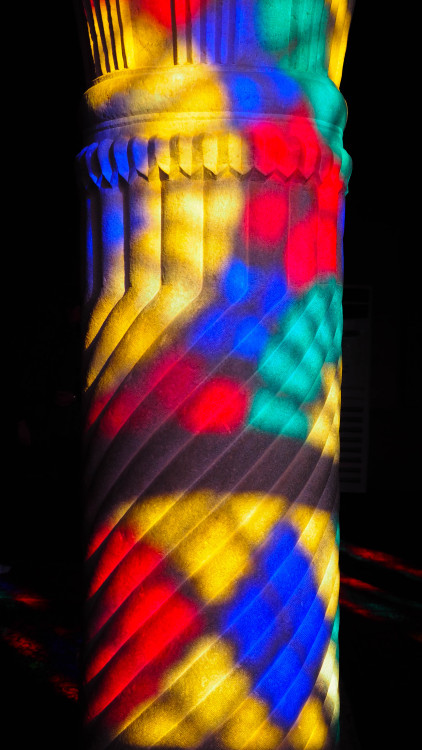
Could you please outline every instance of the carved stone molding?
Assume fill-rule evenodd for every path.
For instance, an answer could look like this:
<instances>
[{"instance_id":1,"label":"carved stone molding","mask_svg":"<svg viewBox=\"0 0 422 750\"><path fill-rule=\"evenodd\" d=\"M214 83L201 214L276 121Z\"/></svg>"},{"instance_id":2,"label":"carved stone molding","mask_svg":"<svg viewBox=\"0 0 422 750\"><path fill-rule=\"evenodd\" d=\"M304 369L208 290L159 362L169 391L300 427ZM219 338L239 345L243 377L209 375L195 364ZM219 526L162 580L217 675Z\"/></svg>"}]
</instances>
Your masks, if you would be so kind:
<instances>
[{"instance_id":1,"label":"carved stone molding","mask_svg":"<svg viewBox=\"0 0 422 750\"><path fill-rule=\"evenodd\" d=\"M201 133L196 136L176 135L169 139L129 137L120 137L114 140L108 138L85 147L78 157L80 172L86 185L91 184L103 187L117 185L119 177L130 184L138 175L150 180L159 177L163 179L176 178L182 175L189 178L210 179L225 175L228 169L233 176L255 178L278 175L285 180L295 174L305 180L313 176L322 181L330 171L342 171L345 188L351 169L350 159L344 149L342 165L329 147L321 141L317 149L310 149L308 139L293 125L290 130L295 133L284 152L275 154L270 152L266 154L252 148L245 137L238 132L211 134Z\"/></svg>"}]
</instances>

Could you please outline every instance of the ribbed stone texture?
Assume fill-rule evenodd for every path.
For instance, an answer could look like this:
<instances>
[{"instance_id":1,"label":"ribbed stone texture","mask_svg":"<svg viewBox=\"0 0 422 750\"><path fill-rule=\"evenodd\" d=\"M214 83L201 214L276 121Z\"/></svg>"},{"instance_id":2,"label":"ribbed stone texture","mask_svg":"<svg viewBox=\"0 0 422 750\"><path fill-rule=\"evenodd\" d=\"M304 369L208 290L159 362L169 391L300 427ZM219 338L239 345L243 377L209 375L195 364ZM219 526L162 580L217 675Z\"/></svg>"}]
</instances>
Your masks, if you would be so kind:
<instances>
[{"instance_id":1,"label":"ribbed stone texture","mask_svg":"<svg viewBox=\"0 0 422 750\"><path fill-rule=\"evenodd\" d=\"M86 206L85 353L86 419L85 452L87 587L85 654L86 735L89 748L203 748L207 750L325 750L335 747L338 734L338 477L342 315L342 232L350 159L341 145L347 110L338 89L352 10L344 0L162 0L86 0L81 5L93 73L86 94L86 146L78 157Z\"/></svg>"}]
</instances>

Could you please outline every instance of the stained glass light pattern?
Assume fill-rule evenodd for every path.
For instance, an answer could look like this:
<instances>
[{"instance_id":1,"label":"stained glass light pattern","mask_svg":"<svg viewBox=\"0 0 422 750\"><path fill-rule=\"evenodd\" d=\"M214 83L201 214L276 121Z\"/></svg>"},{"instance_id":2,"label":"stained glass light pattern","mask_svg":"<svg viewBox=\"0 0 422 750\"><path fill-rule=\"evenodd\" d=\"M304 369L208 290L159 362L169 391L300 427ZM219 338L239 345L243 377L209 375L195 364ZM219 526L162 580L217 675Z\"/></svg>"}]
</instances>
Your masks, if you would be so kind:
<instances>
[{"instance_id":1,"label":"stained glass light pattern","mask_svg":"<svg viewBox=\"0 0 422 750\"><path fill-rule=\"evenodd\" d=\"M338 707L332 699L328 713L323 714L323 690L317 700L315 683L326 684L322 663L329 653L337 604L331 578L338 560L330 514L303 506L291 508L283 497L254 493L234 494L225 497L209 491L192 494L154 497L135 505L109 536L99 559L97 587L111 563L113 571L101 585L101 607L94 607L91 627L99 635L88 666L91 722L100 714L111 730L118 723L128 724L123 741L145 747L155 744L167 746L197 746L215 731L225 747L238 747L237 728L242 716L247 715L257 743L272 736L274 748L296 724L299 716L318 706L320 731L327 735L326 720L336 718ZM130 549L116 566L116 551ZM104 611L108 611L109 619L104 622Z\"/></svg>"},{"instance_id":2,"label":"stained glass light pattern","mask_svg":"<svg viewBox=\"0 0 422 750\"><path fill-rule=\"evenodd\" d=\"M343 204L350 162L340 143L345 109L338 91L339 63L349 10L346 3L294 1L223 3L84 3L95 69L100 77L85 95L96 133L79 157L87 193L86 481L87 493L87 551L86 734L90 748L151 747L270 750L327 750L335 744L338 717L337 616L338 592L337 479L341 347L342 245ZM293 4L292 24L279 26Z\"/></svg>"}]
</instances>

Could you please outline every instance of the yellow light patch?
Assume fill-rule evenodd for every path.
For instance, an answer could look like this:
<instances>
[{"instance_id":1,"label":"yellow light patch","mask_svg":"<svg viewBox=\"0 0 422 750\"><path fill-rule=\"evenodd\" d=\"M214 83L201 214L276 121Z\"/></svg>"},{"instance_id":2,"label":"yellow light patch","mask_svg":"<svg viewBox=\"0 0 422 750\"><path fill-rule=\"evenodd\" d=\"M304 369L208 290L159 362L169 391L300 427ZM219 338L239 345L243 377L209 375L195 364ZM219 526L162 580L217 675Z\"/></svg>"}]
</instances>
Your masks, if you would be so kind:
<instances>
[{"instance_id":1,"label":"yellow light patch","mask_svg":"<svg viewBox=\"0 0 422 750\"><path fill-rule=\"evenodd\" d=\"M166 29L152 18L150 14L139 12L131 18L127 2L121 3L122 20L124 25L124 41L125 51L129 68L147 68L157 64L164 64L173 65L172 42ZM91 87L86 94L89 105L95 108L100 108L108 103L116 93L127 94L131 86L131 75L121 75L126 72L123 65L118 75L103 75L100 87L98 84ZM110 50L115 48L115 42L119 40L120 35L119 30L113 38L113 44L107 31L107 24L102 24L105 34L106 47ZM101 43L98 47L102 74L107 74L107 65ZM95 32L99 40L101 35L95 13L93 14ZM91 47L95 58L92 42Z\"/></svg>"},{"instance_id":2,"label":"yellow light patch","mask_svg":"<svg viewBox=\"0 0 422 750\"><path fill-rule=\"evenodd\" d=\"M161 336L168 331L172 323L179 317L179 325L172 328L173 337L211 302L215 285L213 281L229 257L234 235L243 209L243 189L234 179L223 179L211 187L198 180L181 178L161 183L156 179L148 182L140 202L147 201L144 213L149 217L139 235L130 239L130 287L125 294L125 266L123 256L123 236L120 250L110 262L114 264L107 277L112 279L112 286L103 290L91 315L86 342L87 348L99 333L92 360L89 365L86 383L88 388L98 376L93 402L109 398L142 356L153 354ZM101 371L107 361L107 368Z\"/></svg>"},{"instance_id":3,"label":"yellow light patch","mask_svg":"<svg viewBox=\"0 0 422 750\"><path fill-rule=\"evenodd\" d=\"M328 513L327 511L327 523L323 534L320 539L320 543L314 552L313 561L312 559L315 578L318 586L322 586L324 581L327 576L327 569L330 568L328 577L332 582L333 574L332 556L336 553L337 548L335 540L334 528Z\"/></svg>"},{"instance_id":4,"label":"yellow light patch","mask_svg":"<svg viewBox=\"0 0 422 750\"><path fill-rule=\"evenodd\" d=\"M168 496L148 498L139 503L139 507L130 514L130 522L135 519L138 532L147 541L164 551L169 557L169 561L187 577L191 579L202 599L207 602L226 601L232 594L240 578L251 571L250 556L251 550L260 545L274 525L278 522L285 511L287 504L283 498L261 494L247 493L221 497L207 490L180 496Z\"/></svg>"},{"instance_id":5,"label":"yellow light patch","mask_svg":"<svg viewBox=\"0 0 422 750\"><path fill-rule=\"evenodd\" d=\"M341 80L349 30L351 21L350 0L325 0L326 4L330 6L330 12L332 23L332 27L331 36L328 43L329 53L328 75L338 88Z\"/></svg>"},{"instance_id":6,"label":"yellow light patch","mask_svg":"<svg viewBox=\"0 0 422 750\"><path fill-rule=\"evenodd\" d=\"M328 605L327 617L334 617L337 606L337 596L333 589L333 581L338 579L333 528L327 512L295 504L289 508L285 498L257 493L241 493L226 497L207 489L178 496L172 494L147 498L135 504L121 521L135 531L136 535L160 549L167 555L169 563L191 579L203 601L221 601L230 595L244 573L249 571L250 552L262 543L273 527L286 513L301 534L299 543L306 548L318 570L319 595ZM209 734L216 733L228 750L277 750L284 739L283 730L271 721L266 703L250 694L252 687L249 672L236 666L236 651L230 643L216 634L201 636L188 647L183 657L165 672L160 684L158 694L137 707L120 728L129 744L144 746L158 745L169 747L191 748L200 745ZM318 687L324 687L326 718L317 699L309 699L288 737L295 750L308 747L314 750L323 746L331 716L337 711L335 683L328 682L335 658L335 647L331 642L318 678Z\"/></svg>"},{"instance_id":7,"label":"yellow light patch","mask_svg":"<svg viewBox=\"0 0 422 750\"><path fill-rule=\"evenodd\" d=\"M316 685L322 693L326 693L330 684L332 676L336 666L336 643L332 640L331 640L321 667L316 683Z\"/></svg>"},{"instance_id":8,"label":"yellow light patch","mask_svg":"<svg viewBox=\"0 0 422 750\"><path fill-rule=\"evenodd\" d=\"M307 549L312 557L318 549L322 538L326 530L327 525L330 521L330 515L328 511L323 511L304 505L300 505L294 504L290 510L289 515L292 521L299 530L300 541L301 545Z\"/></svg>"},{"instance_id":9,"label":"yellow light patch","mask_svg":"<svg viewBox=\"0 0 422 750\"><path fill-rule=\"evenodd\" d=\"M334 527L331 518L331 514L327 511L320 511L304 505L293 505L289 512L289 516L299 532L299 541L302 547L306 548L312 558L313 572L318 589L318 594L326 606L326 615L329 619L336 615L339 577L338 566L338 549L336 544Z\"/></svg>"},{"instance_id":10,"label":"yellow light patch","mask_svg":"<svg viewBox=\"0 0 422 750\"><path fill-rule=\"evenodd\" d=\"M246 671L241 669L233 668L233 671L222 677L218 684L211 690L200 704L196 705L190 717L190 718L202 731L204 737L210 732L216 732L227 717L247 695L251 688L251 683L250 678Z\"/></svg>"},{"instance_id":11,"label":"yellow light patch","mask_svg":"<svg viewBox=\"0 0 422 750\"><path fill-rule=\"evenodd\" d=\"M146 746L151 746L155 744L163 744L163 736L164 736L178 726L179 719L177 710L172 712L169 705L165 703L159 705L157 700L149 711L148 708L130 727L128 733L129 739L133 741L130 743L137 747ZM184 738L180 737L182 746L188 747L197 742L201 738L195 735L192 731L187 731Z\"/></svg>"},{"instance_id":12,"label":"yellow light patch","mask_svg":"<svg viewBox=\"0 0 422 750\"><path fill-rule=\"evenodd\" d=\"M132 288L140 295L144 295L147 300L153 297L157 291L157 276L161 282L161 188L160 183L153 181L147 182L141 178L133 183L129 188L130 208L133 215L133 225L130 235L129 280ZM141 221L139 215L139 206L143 207ZM138 307L137 312L142 309Z\"/></svg>"},{"instance_id":13,"label":"yellow light patch","mask_svg":"<svg viewBox=\"0 0 422 750\"><path fill-rule=\"evenodd\" d=\"M183 179L177 180L172 180L163 185L162 200L163 252L163 259L162 270L165 282L174 284L181 289L189 289L193 286L202 286L203 268L203 186L201 181Z\"/></svg>"},{"instance_id":14,"label":"yellow light patch","mask_svg":"<svg viewBox=\"0 0 422 750\"><path fill-rule=\"evenodd\" d=\"M326 607L326 617L333 620L336 614L338 602L338 598L340 579L338 564L338 549L336 544L333 544L332 552L329 559L315 566L316 572L316 578L322 575L322 579L319 583L319 595L324 602Z\"/></svg>"},{"instance_id":15,"label":"yellow light patch","mask_svg":"<svg viewBox=\"0 0 422 750\"><path fill-rule=\"evenodd\" d=\"M327 736L327 728L321 705L317 698L311 696L305 704L293 728L289 733L288 738L293 747L299 750L322 750Z\"/></svg>"},{"instance_id":16,"label":"yellow light patch","mask_svg":"<svg viewBox=\"0 0 422 750\"><path fill-rule=\"evenodd\" d=\"M257 546L263 542L268 535L271 529L281 518L287 510L287 500L281 496L272 496L261 493L254 493L237 493L230 496L227 501L228 509L233 519L235 527L239 527L244 538L253 546Z\"/></svg>"},{"instance_id":17,"label":"yellow light patch","mask_svg":"<svg viewBox=\"0 0 422 750\"><path fill-rule=\"evenodd\" d=\"M206 565L209 559L213 557L219 550L231 541L230 517L222 510L218 510L210 516L206 516L197 528L193 529L187 538L180 542L179 546L170 553L176 565L184 570L189 577L193 575L202 565Z\"/></svg>"},{"instance_id":18,"label":"yellow light patch","mask_svg":"<svg viewBox=\"0 0 422 750\"><path fill-rule=\"evenodd\" d=\"M235 655L233 647L226 641L215 635L208 635L198 639L198 640L174 670L169 670L164 681L164 686L171 686L177 695L180 702L188 712L204 701L224 682L229 680L228 684L233 685L230 681L235 665ZM241 693L247 695L248 685L243 688L239 688ZM239 687L244 681L243 677L238 683ZM228 691L228 697L232 690L231 686ZM234 688L234 692L239 692L238 688Z\"/></svg>"},{"instance_id":19,"label":"yellow light patch","mask_svg":"<svg viewBox=\"0 0 422 750\"><path fill-rule=\"evenodd\" d=\"M324 707L328 716L331 716L331 725L337 721L339 713L339 693L338 689L339 681L339 667L337 659L337 647L335 642L331 640L316 682L316 686L321 694L325 694Z\"/></svg>"},{"instance_id":20,"label":"yellow light patch","mask_svg":"<svg viewBox=\"0 0 422 750\"><path fill-rule=\"evenodd\" d=\"M195 747L201 744L204 736L200 729L196 727L195 723L188 718L184 719L166 734L166 735L162 737L159 744L166 747Z\"/></svg>"},{"instance_id":21,"label":"yellow light patch","mask_svg":"<svg viewBox=\"0 0 422 750\"><path fill-rule=\"evenodd\" d=\"M192 272L188 280L192 282L190 288L186 286L186 280L180 279L180 286L173 282L162 286L160 292L145 309L141 311L108 360L107 367L100 375L93 398L94 402L98 399L109 398L138 361L147 353L151 355L158 344L159 338L179 315L189 310L201 291L202 279L200 273L194 280ZM209 303L209 299L204 295L202 301L204 306ZM188 266L193 269L190 262Z\"/></svg>"},{"instance_id":22,"label":"yellow light patch","mask_svg":"<svg viewBox=\"0 0 422 750\"><path fill-rule=\"evenodd\" d=\"M215 112L224 112L229 110L231 105L230 100L224 85L217 75L209 75L203 76L199 79L191 79L188 86L181 87L178 100L177 111L182 112L202 112L206 113Z\"/></svg>"},{"instance_id":23,"label":"yellow light patch","mask_svg":"<svg viewBox=\"0 0 422 750\"><path fill-rule=\"evenodd\" d=\"M154 496L141 501L137 501L131 508L124 521L125 525L133 529L134 533L138 539L142 539L146 534L157 527L159 528L160 521L168 515L173 507L178 501L178 495L168 494L170 495ZM154 539L152 532L149 538ZM193 502L191 507L195 508L195 503Z\"/></svg>"},{"instance_id":24,"label":"yellow light patch","mask_svg":"<svg viewBox=\"0 0 422 750\"><path fill-rule=\"evenodd\" d=\"M340 709L339 682L339 673L338 664L336 664L334 670L327 693L324 705L327 711L331 716L331 725L335 725L339 719Z\"/></svg>"},{"instance_id":25,"label":"yellow light patch","mask_svg":"<svg viewBox=\"0 0 422 750\"><path fill-rule=\"evenodd\" d=\"M144 499L138 503L135 511L137 527L142 536L147 535L148 540L167 552L173 550L184 538L190 532L207 516L213 504L214 496L211 491L202 490L184 495L175 495L154 496Z\"/></svg>"},{"instance_id":26,"label":"yellow light patch","mask_svg":"<svg viewBox=\"0 0 422 750\"><path fill-rule=\"evenodd\" d=\"M175 667L168 670L161 686L161 695L152 703L145 704L145 709L137 719L133 720L126 733L130 741L149 746L155 743L168 746L180 746L185 747L199 744L209 732L216 731L237 706L246 699L251 688L250 679L246 671L236 667L234 650L227 642L213 635L207 635L197 640L184 657Z\"/></svg>"},{"instance_id":27,"label":"yellow light patch","mask_svg":"<svg viewBox=\"0 0 422 750\"><path fill-rule=\"evenodd\" d=\"M238 538L217 549L213 558L203 565L199 571L193 575L192 580L203 600L215 603L226 600L233 595L240 579L251 571L252 567L250 561L248 546Z\"/></svg>"},{"instance_id":28,"label":"yellow light patch","mask_svg":"<svg viewBox=\"0 0 422 750\"><path fill-rule=\"evenodd\" d=\"M251 746L255 750L274 750L279 746L284 734L281 728L273 724L268 717L268 706L261 700L251 694L227 721L221 732L223 743L231 750L242 750Z\"/></svg>"},{"instance_id":29,"label":"yellow light patch","mask_svg":"<svg viewBox=\"0 0 422 750\"><path fill-rule=\"evenodd\" d=\"M233 648L226 642L222 642L219 636L214 634L209 634L197 639L188 650L184 658L173 667L168 670L163 681L163 689L172 688L179 679L184 681L184 692L186 696L186 690L193 689L188 702L195 701L194 683L203 680L202 693L198 694L198 698L206 696L208 690L212 688L213 682L218 682L222 674L226 674L233 667ZM211 670L201 676L201 671L205 666Z\"/></svg>"},{"instance_id":30,"label":"yellow light patch","mask_svg":"<svg viewBox=\"0 0 422 750\"><path fill-rule=\"evenodd\" d=\"M140 3L135 4L131 2L130 7L128 2L119 3L126 9L127 19L125 26L125 47L127 47L126 34L127 30L132 32L130 41L132 42L131 56L133 60L131 67L138 68L149 67L157 64L161 60L173 64L172 51L172 41L169 37L167 29L161 24L153 18L153 16L143 10Z\"/></svg>"},{"instance_id":31,"label":"yellow light patch","mask_svg":"<svg viewBox=\"0 0 422 750\"><path fill-rule=\"evenodd\" d=\"M242 182L228 174L217 181L210 180L205 183L204 192L204 221L205 225L204 238L204 256L206 267L211 275L217 275L228 261L232 251L234 236L242 216L245 197ZM217 168L221 167L217 159Z\"/></svg>"},{"instance_id":32,"label":"yellow light patch","mask_svg":"<svg viewBox=\"0 0 422 750\"><path fill-rule=\"evenodd\" d=\"M103 75L85 94L88 107L106 119L108 108L112 111L118 106L123 106L122 115L142 112L144 116L138 123L144 135L167 138L181 131L177 126L177 116L189 114L186 123L185 134L196 135L213 130L213 122L210 113L227 113L230 109L230 98L222 81L212 66L174 65L172 37L150 18L145 15L140 24L143 28L141 32L146 44L138 43L135 48L136 68L119 70L118 74ZM199 56L194 45L194 55ZM154 122L149 121L152 114Z\"/></svg>"},{"instance_id":33,"label":"yellow light patch","mask_svg":"<svg viewBox=\"0 0 422 750\"><path fill-rule=\"evenodd\" d=\"M321 455L332 456L337 462L339 458L339 436L340 414L340 393L341 379L338 371L335 365L327 364L322 368L322 378L324 397L313 406L309 410L312 426L306 441L312 445L320 451Z\"/></svg>"}]
</instances>

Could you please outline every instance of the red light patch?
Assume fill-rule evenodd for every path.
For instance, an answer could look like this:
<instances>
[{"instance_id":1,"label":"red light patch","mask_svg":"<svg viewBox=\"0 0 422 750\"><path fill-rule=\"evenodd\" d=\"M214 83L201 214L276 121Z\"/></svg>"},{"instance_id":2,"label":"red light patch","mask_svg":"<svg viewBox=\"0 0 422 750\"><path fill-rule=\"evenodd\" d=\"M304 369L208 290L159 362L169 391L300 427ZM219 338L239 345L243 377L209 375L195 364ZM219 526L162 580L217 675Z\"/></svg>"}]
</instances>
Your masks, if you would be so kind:
<instances>
[{"instance_id":1,"label":"red light patch","mask_svg":"<svg viewBox=\"0 0 422 750\"><path fill-rule=\"evenodd\" d=\"M184 407L177 413L181 424L192 433L206 433L229 434L240 428L244 422L248 406L248 393L242 384L228 377L216 377L206 383L195 392Z\"/></svg>"},{"instance_id":2,"label":"red light patch","mask_svg":"<svg viewBox=\"0 0 422 750\"><path fill-rule=\"evenodd\" d=\"M168 0L164 3L163 0L141 0L140 5L141 10L147 12L157 20L162 25L168 28L172 27L172 16L171 7L172 3ZM190 0L189 6L185 0L174 0L174 7L175 21L176 25L185 24L187 20L187 4L190 9L190 15L193 16L198 12L200 5L200 0Z\"/></svg>"},{"instance_id":3,"label":"red light patch","mask_svg":"<svg viewBox=\"0 0 422 750\"><path fill-rule=\"evenodd\" d=\"M202 623L197 606L177 591L177 586L168 576L152 576L146 581L136 601L136 607L132 602L130 607L119 610L106 627L102 638L98 641L89 658L86 674L92 676L87 685L88 693L88 722L105 711L104 718L109 725L123 720L140 703L157 692L160 679L165 671L180 655L184 646L202 631Z\"/></svg>"},{"instance_id":4,"label":"red light patch","mask_svg":"<svg viewBox=\"0 0 422 750\"><path fill-rule=\"evenodd\" d=\"M267 251L272 251L280 246L281 241L287 226L288 218L288 199L287 194L281 191L281 187L274 180L260 185L249 198L244 217L243 232L248 235L250 241L261 246Z\"/></svg>"},{"instance_id":5,"label":"red light patch","mask_svg":"<svg viewBox=\"0 0 422 750\"><path fill-rule=\"evenodd\" d=\"M168 409L174 410L186 399L199 384L204 375L204 368L202 359L196 356L190 356L176 362L168 372L157 385L155 389L155 395L163 404Z\"/></svg>"}]
</instances>

